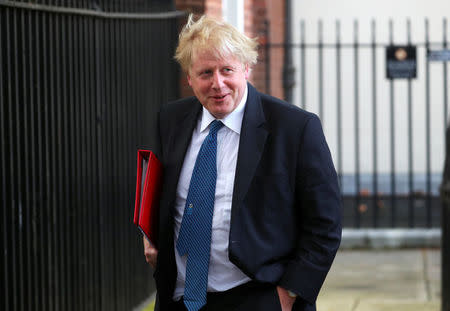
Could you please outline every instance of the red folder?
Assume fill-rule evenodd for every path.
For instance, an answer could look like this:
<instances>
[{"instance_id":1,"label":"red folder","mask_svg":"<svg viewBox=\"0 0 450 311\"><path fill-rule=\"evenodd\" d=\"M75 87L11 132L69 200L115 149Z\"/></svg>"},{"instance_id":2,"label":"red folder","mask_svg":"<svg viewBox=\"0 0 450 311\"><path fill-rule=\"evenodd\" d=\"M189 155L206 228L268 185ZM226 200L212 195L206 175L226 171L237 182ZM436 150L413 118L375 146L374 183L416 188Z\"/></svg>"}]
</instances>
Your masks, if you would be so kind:
<instances>
[{"instance_id":1,"label":"red folder","mask_svg":"<svg viewBox=\"0 0 450 311\"><path fill-rule=\"evenodd\" d=\"M136 199L135 204L134 219L134 223L144 234L151 243L157 248L158 230L158 203L161 186L162 170L162 164L156 157L154 153L148 150L138 150L137 165Z\"/></svg>"}]
</instances>

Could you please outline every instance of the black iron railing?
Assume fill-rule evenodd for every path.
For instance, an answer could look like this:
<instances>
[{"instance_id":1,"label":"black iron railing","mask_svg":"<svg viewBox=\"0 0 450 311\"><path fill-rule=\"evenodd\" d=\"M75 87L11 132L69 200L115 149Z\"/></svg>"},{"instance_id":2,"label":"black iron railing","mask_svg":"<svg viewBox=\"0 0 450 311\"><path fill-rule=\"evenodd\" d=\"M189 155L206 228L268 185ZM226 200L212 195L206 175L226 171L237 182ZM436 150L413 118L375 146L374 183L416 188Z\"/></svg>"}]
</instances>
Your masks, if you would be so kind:
<instances>
[{"instance_id":1,"label":"black iron railing","mask_svg":"<svg viewBox=\"0 0 450 311\"><path fill-rule=\"evenodd\" d=\"M447 23L446 18L442 22L442 41L431 42L428 19L420 27L424 35L419 42L413 42L411 21L400 23L406 34L394 37L394 22L390 21L387 28L381 26L374 21L365 22L365 33L361 34L361 23L357 21L348 24L344 34L340 20L327 28L322 20L314 24L301 21L297 38L292 38L293 44L266 44L264 48L267 64L275 61L270 59L270 51L290 49L293 56L292 65L280 64L279 67L295 67L295 84L292 83L291 71L284 78L292 89L283 91L293 93L293 104L314 112L320 116L331 148L340 180L344 202L344 227L357 227L389 228L398 227L439 227L441 212L438 190L441 179L441 162L444 150L443 144L448 112L448 60L436 61L427 56L430 51L448 52ZM414 46L417 50L417 76L404 79L387 79L386 74L386 48L394 45ZM271 92L270 71L271 66L266 65L266 92ZM351 164L344 160L352 158ZM380 38L380 33L384 34L386 38ZM405 147L402 151L400 145Z\"/></svg>"},{"instance_id":2,"label":"black iron railing","mask_svg":"<svg viewBox=\"0 0 450 311\"><path fill-rule=\"evenodd\" d=\"M129 310L151 294L154 287L150 267L145 263L140 235L132 224L137 146L152 145L153 135L151 129L160 105L178 96L178 69L172 58L177 38L177 12L165 12L172 9L173 1L63 1L32 2L0 1L0 159L1 245L0 310ZM158 7L151 7L150 3L157 3Z\"/></svg>"}]
</instances>

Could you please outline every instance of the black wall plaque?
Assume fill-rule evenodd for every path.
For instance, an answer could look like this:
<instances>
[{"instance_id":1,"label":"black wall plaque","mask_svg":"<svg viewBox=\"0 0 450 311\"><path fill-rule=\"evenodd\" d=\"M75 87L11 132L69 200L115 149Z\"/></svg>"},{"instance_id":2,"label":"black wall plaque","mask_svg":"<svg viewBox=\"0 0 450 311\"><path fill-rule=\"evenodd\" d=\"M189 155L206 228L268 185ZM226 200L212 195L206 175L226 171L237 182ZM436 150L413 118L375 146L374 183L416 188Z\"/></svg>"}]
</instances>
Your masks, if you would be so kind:
<instances>
[{"instance_id":1,"label":"black wall plaque","mask_svg":"<svg viewBox=\"0 0 450 311\"><path fill-rule=\"evenodd\" d=\"M388 79L407 79L416 78L417 67L416 54L416 47L411 45L407 46L391 45L386 48L386 75Z\"/></svg>"},{"instance_id":2,"label":"black wall plaque","mask_svg":"<svg viewBox=\"0 0 450 311\"><path fill-rule=\"evenodd\" d=\"M450 50L428 50L427 52L427 56L429 61L438 61L443 62L450 61Z\"/></svg>"}]
</instances>

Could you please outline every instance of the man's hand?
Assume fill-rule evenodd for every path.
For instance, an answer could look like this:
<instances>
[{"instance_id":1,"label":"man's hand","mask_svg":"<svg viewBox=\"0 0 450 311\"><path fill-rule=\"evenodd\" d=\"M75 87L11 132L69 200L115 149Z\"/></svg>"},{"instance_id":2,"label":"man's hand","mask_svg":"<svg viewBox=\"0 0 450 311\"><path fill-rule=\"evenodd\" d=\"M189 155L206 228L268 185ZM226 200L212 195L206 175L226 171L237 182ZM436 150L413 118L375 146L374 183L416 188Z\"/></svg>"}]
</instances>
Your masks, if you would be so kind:
<instances>
[{"instance_id":1,"label":"man's hand","mask_svg":"<svg viewBox=\"0 0 450 311\"><path fill-rule=\"evenodd\" d=\"M288 291L285 289L279 286L277 286L277 290L280 301L281 307L282 307L282 311L291 311L296 299L297 298L289 296Z\"/></svg>"},{"instance_id":2,"label":"man's hand","mask_svg":"<svg viewBox=\"0 0 450 311\"><path fill-rule=\"evenodd\" d=\"M156 248L154 248L146 238L147 237L143 236L144 252L145 257L147 262L148 263L154 268L156 267L157 257L158 252Z\"/></svg>"}]
</instances>

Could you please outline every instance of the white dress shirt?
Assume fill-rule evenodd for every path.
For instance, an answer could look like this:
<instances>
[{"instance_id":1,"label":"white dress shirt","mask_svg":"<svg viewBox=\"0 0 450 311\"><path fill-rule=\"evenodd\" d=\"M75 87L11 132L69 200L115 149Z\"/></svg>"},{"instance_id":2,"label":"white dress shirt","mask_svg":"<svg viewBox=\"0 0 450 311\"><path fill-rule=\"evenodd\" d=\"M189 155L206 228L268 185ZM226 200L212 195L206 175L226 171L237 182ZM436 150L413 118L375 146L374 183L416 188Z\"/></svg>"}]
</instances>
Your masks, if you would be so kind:
<instances>
[{"instance_id":1,"label":"white dress shirt","mask_svg":"<svg viewBox=\"0 0 450 311\"><path fill-rule=\"evenodd\" d=\"M212 292L217 291L224 291L247 282L251 280L244 273L229 260L228 251L232 199L241 128L248 91L246 86L243 98L235 110L221 120L224 125L217 133L217 177L212 225L211 247L207 290ZM197 155L204 140L209 132L209 125L215 119L204 106L202 113L193 132L191 142L186 153L177 188L175 212L175 235L174 244L176 245L183 215L190 182ZM179 300L184 293L187 256L180 257L175 246L175 255L178 272L176 286L173 297L174 300Z\"/></svg>"}]
</instances>

